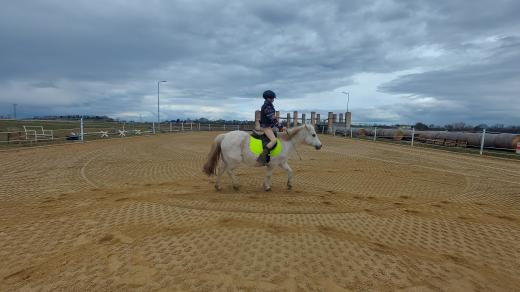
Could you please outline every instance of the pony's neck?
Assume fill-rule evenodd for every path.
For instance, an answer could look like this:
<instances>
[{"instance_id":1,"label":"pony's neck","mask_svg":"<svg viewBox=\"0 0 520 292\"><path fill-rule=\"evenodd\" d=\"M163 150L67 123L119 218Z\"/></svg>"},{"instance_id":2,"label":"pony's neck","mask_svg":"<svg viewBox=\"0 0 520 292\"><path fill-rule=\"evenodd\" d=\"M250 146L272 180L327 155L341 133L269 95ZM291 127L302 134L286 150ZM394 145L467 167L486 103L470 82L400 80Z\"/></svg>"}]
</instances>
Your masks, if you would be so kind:
<instances>
[{"instance_id":1,"label":"pony's neck","mask_svg":"<svg viewBox=\"0 0 520 292\"><path fill-rule=\"evenodd\" d=\"M296 127L289 130L290 131L287 135L287 140L295 144L299 144L303 142L304 138L304 126L298 126L300 127Z\"/></svg>"}]
</instances>

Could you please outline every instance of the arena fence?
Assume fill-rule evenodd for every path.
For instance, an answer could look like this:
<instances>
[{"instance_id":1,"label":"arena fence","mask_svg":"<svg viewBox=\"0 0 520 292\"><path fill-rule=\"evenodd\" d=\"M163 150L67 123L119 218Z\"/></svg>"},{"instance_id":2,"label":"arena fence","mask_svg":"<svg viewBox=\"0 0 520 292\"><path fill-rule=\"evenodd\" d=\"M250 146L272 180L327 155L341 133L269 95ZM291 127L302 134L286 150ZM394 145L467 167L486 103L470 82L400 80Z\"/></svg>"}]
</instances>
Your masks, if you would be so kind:
<instances>
[{"instance_id":1,"label":"arena fence","mask_svg":"<svg viewBox=\"0 0 520 292\"><path fill-rule=\"evenodd\" d=\"M423 147L439 149L458 152L470 153L480 155L486 155L520 159L520 135L508 133L490 132L485 129L481 131L416 131L413 126L388 126L364 123L352 124L348 127L343 123L333 123L331 127L326 121L316 125L318 131L324 134L329 134L338 137L349 139L355 139L376 142L381 142L397 144L413 147Z\"/></svg>"},{"instance_id":2,"label":"arena fence","mask_svg":"<svg viewBox=\"0 0 520 292\"><path fill-rule=\"evenodd\" d=\"M155 123L139 122L128 122L84 120L0 120L0 149L8 149L20 147L25 147L82 142L97 140L101 140L122 138L134 136L142 136L162 134L170 134L197 131L220 131L243 130L251 130L255 127L253 122L228 123L179 121L180 122L162 122L159 126Z\"/></svg>"},{"instance_id":3,"label":"arena fence","mask_svg":"<svg viewBox=\"0 0 520 292\"><path fill-rule=\"evenodd\" d=\"M424 147L431 148L482 155L487 155L511 158L520 159L520 134L490 132L485 129L481 131L416 131L412 125L388 126L393 123L373 123L369 122L359 123L351 123L351 112L336 114L329 112L326 119L321 119L319 114L313 111L309 115L295 111L284 113L276 112L283 125L293 127L305 123L314 125L320 134L328 134L339 137L377 142L383 142L404 145L412 147ZM259 117L259 112L255 112L255 118L257 124Z\"/></svg>"},{"instance_id":4,"label":"arena fence","mask_svg":"<svg viewBox=\"0 0 520 292\"><path fill-rule=\"evenodd\" d=\"M389 126L373 123L351 123L347 126L346 119L339 123L336 117L330 116L333 120L325 119L320 119L320 115L313 113L308 116L301 114L300 116L289 113L283 115L277 114L283 126L293 127L304 123L314 124L319 134L328 134L342 138L398 144L413 147L425 147L483 155L489 155L513 158L520 158L520 135L516 134L489 132L485 129L478 132L418 131L411 126ZM114 121L84 120L0 120L0 149L7 149L22 147L83 142L102 139L111 139L128 137L201 131L214 131L251 130L256 126L255 122L242 122L228 123L184 121L174 122L162 122L159 126L155 123Z\"/></svg>"}]
</instances>

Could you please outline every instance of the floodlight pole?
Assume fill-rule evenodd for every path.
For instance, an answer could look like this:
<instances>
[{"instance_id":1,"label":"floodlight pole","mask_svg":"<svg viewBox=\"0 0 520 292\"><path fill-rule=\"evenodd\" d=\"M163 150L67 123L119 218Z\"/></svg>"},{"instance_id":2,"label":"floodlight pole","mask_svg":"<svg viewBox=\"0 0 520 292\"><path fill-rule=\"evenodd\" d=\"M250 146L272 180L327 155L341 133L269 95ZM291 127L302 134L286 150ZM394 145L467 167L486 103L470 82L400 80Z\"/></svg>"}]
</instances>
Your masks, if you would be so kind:
<instances>
[{"instance_id":1,"label":"floodlight pole","mask_svg":"<svg viewBox=\"0 0 520 292\"><path fill-rule=\"evenodd\" d=\"M348 124L349 108L349 98L350 100L349 92L347 92L343 91L342 93L347 95L347 110L345 114L345 134L346 132L347 124Z\"/></svg>"},{"instance_id":2,"label":"floodlight pole","mask_svg":"<svg viewBox=\"0 0 520 292\"><path fill-rule=\"evenodd\" d=\"M347 114L349 111L349 92L347 92L343 91L342 93L346 95L347 95Z\"/></svg>"},{"instance_id":3,"label":"floodlight pole","mask_svg":"<svg viewBox=\"0 0 520 292\"><path fill-rule=\"evenodd\" d=\"M160 132L160 98L159 100L160 94L160 83L168 82L163 80L164 81L158 81L157 84L157 122L159 130Z\"/></svg>"}]
</instances>

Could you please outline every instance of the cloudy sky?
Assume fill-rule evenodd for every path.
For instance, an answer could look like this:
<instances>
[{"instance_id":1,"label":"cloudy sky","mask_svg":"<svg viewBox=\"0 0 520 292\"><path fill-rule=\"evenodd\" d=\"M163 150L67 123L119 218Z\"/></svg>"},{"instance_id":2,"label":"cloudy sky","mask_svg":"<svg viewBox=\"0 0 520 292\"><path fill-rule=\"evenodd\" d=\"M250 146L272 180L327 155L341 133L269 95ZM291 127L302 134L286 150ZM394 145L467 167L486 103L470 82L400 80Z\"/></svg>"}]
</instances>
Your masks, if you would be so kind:
<instances>
[{"instance_id":1,"label":"cloudy sky","mask_svg":"<svg viewBox=\"0 0 520 292\"><path fill-rule=\"evenodd\" d=\"M361 122L431 123L444 124L455 122L520 124L520 1L486 1L389 1L385 0L329 1L238 1L220 0L204 1L116 0L108 1L18 0L3 1L0 7L0 115L11 115L13 102L18 104L18 117L51 114L95 114L137 120L156 120L157 80L168 80L161 84L161 117L165 119L198 118L252 119L262 103L261 94L265 89L273 89L279 97L274 106L282 111L346 111L346 96L341 91L350 91L350 107L354 121Z\"/></svg>"}]
</instances>

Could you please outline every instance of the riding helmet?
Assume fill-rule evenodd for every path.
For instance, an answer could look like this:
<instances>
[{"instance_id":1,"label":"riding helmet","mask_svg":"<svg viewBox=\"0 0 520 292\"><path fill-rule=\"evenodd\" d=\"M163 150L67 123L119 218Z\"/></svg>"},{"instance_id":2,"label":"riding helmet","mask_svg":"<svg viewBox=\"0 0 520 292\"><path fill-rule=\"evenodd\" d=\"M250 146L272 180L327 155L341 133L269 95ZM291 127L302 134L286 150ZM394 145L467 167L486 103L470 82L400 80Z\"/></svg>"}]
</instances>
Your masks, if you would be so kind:
<instances>
[{"instance_id":1,"label":"riding helmet","mask_svg":"<svg viewBox=\"0 0 520 292\"><path fill-rule=\"evenodd\" d=\"M266 90L265 92L264 90L263 97L265 99L270 98L274 98L272 99L276 98L276 94L272 91L270 90Z\"/></svg>"}]
</instances>

